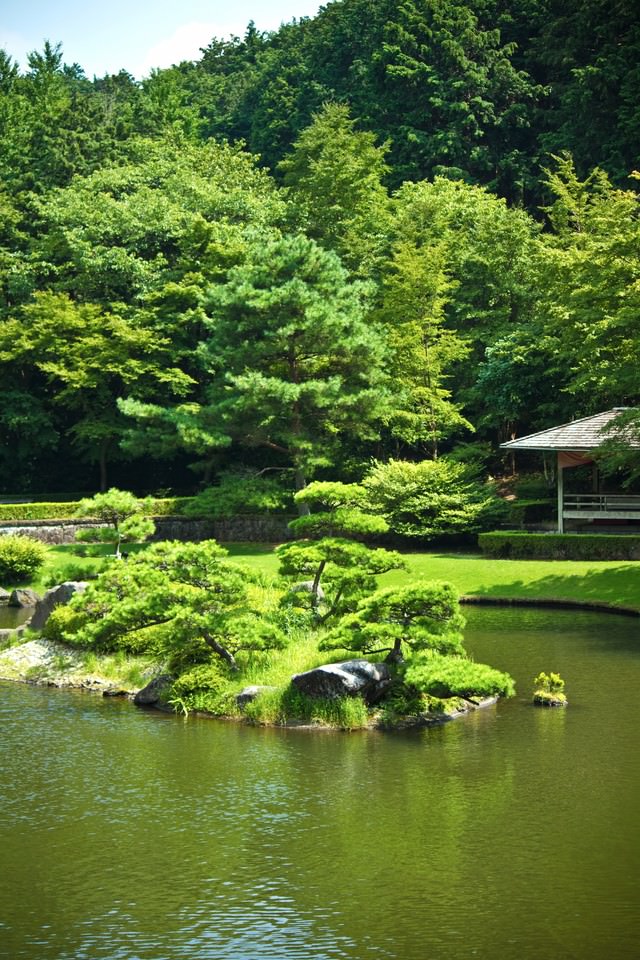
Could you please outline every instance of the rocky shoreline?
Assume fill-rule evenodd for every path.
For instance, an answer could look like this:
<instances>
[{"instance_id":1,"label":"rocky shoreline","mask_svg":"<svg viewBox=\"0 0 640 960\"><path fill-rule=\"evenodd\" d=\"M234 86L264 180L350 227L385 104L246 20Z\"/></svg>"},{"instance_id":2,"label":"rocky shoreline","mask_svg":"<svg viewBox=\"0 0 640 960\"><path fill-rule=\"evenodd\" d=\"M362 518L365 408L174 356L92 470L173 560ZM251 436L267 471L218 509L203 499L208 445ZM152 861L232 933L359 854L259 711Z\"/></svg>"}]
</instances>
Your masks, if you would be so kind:
<instances>
[{"instance_id":1,"label":"rocky shoreline","mask_svg":"<svg viewBox=\"0 0 640 960\"><path fill-rule=\"evenodd\" d=\"M87 671L83 655L73 648L42 638L36 638L18 643L0 652L0 680L4 680L58 688L77 689L95 692L107 696L125 696L132 699L139 688L116 682L95 672ZM20 635L24 632L19 628L14 633Z\"/></svg>"},{"instance_id":2,"label":"rocky shoreline","mask_svg":"<svg viewBox=\"0 0 640 960\"><path fill-rule=\"evenodd\" d=\"M0 680L23 683L60 689L85 691L107 697L122 697L135 701L137 705L166 712L168 708L159 697L149 696L146 691L153 688L160 678L159 673L149 670L142 687L111 679L95 671L86 671L83 654L68 646L42 638L36 638L13 645L0 652ZM392 723L382 721L374 715L368 730L405 730L439 725L468 715L480 709L495 705L498 697L474 701L460 701L457 709L445 714L425 714L417 716L400 717ZM275 725L299 729L331 730L336 728L317 724L304 724L293 721ZM219 716L198 712L198 716L242 722L252 722L242 716Z\"/></svg>"}]
</instances>

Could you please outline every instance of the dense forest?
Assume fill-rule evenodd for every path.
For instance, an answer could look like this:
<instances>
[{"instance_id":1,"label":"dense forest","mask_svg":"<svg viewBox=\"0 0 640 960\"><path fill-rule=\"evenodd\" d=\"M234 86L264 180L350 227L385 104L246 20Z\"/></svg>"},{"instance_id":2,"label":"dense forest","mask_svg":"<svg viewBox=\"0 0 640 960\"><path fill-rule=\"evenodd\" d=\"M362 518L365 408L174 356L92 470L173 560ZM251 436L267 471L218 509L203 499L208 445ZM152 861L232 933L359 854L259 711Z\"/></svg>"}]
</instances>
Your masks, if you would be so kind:
<instances>
[{"instance_id":1,"label":"dense forest","mask_svg":"<svg viewBox=\"0 0 640 960\"><path fill-rule=\"evenodd\" d=\"M263 35L250 23L243 38L212 40L199 61L157 71L139 83L126 73L90 79L53 42L30 54L24 69L0 51L0 493L93 490L115 484L143 491L190 490L245 467L301 488L309 478L358 480L373 461L454 458L497 467L499 441L615 406L640 404L640 259L637 179L640 166L640 7L628 0L333 0L316 15Z\"/></svg>"}]
</instances>

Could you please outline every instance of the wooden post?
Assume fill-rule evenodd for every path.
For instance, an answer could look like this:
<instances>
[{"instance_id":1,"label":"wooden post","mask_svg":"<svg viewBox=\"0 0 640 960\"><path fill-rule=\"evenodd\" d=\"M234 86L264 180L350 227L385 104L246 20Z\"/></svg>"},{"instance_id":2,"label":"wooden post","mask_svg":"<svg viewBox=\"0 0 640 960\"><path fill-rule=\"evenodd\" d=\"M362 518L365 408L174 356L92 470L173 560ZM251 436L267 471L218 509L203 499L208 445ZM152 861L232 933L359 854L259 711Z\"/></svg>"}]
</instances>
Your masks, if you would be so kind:
<instances>
[{"instance_id":1,"label":"wooden post","mask_svg":"<svg viewBox=\"0 0 640 960\"><path fill-rule=\"evenodd\" d=\"M560 462L560 453L557 454L557 500L558 522L558 533L564 533L563 502L563 469Z\"/></svg>"}]
</instances>

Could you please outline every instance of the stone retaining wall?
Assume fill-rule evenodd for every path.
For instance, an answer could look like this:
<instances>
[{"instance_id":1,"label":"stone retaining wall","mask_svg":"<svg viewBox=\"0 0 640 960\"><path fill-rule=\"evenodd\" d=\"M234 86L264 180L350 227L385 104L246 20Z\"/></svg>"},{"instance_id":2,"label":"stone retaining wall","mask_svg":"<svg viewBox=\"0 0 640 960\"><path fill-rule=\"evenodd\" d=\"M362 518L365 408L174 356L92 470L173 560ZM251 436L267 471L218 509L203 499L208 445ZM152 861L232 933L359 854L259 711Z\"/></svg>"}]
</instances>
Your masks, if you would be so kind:
<instances>
[{"instance_id":1,"label":"stone retaining wall","mask_svg":"<svg viewBox=\"0 0 640 960\"><path fill-rule=\"evenodd\" d=\"M270 542L277 543L292 538L287 525L289 517L261 516L238 516L213 520L195 520L173 517L156 519L156 533L153 540L199 541L212 538L222 542ZM92 520L45 520L23 523L0 521L0 534L19 534L28 536L50 545L75 543L75 533L83 528L105 526Z\"/></svg>"}]
</instances>

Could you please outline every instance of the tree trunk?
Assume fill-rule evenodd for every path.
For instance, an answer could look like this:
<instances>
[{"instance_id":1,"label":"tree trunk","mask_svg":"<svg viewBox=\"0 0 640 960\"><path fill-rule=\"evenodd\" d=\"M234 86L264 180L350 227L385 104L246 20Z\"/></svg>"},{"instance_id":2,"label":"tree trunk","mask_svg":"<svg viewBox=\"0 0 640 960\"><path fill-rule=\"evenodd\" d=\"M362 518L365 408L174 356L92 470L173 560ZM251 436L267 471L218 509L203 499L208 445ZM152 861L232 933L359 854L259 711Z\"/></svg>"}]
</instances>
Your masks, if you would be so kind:
<instances>
[{"instance_id":1,"label":"tree trunk","mask_svg":"<svg viewBox=\"0 0 640 960\"><path fill-rule=\"evenodd\" d=\"M402 653L402 638L396 638L393 649L389 653L385 659L385 663L396 664L401 664L404 660Z\"/></svg>"},{"instance_id":2,"label":"tree trunk","mask_svg":"<svg viewBox=\"0 0 640 960\"><path fill-rule=\"evenodd\" d=\"M311 595L312 608L314 615L318 616L319 599L318 595L321 577L326 565L326 561L322 560L319 565L313 581Z\"/></svg>"},{"instance_id":3,"label":"tree trunk","mask_svg":"<svg viewBox=\"0 0 640 960\"><path fill-rule=\"evenodd\" d=\"M222 645L213 637L205 631L202 636L208 646L229 665L232 671L236 672L238 668L233 654Z\"/></svg>"}]
</instances>

